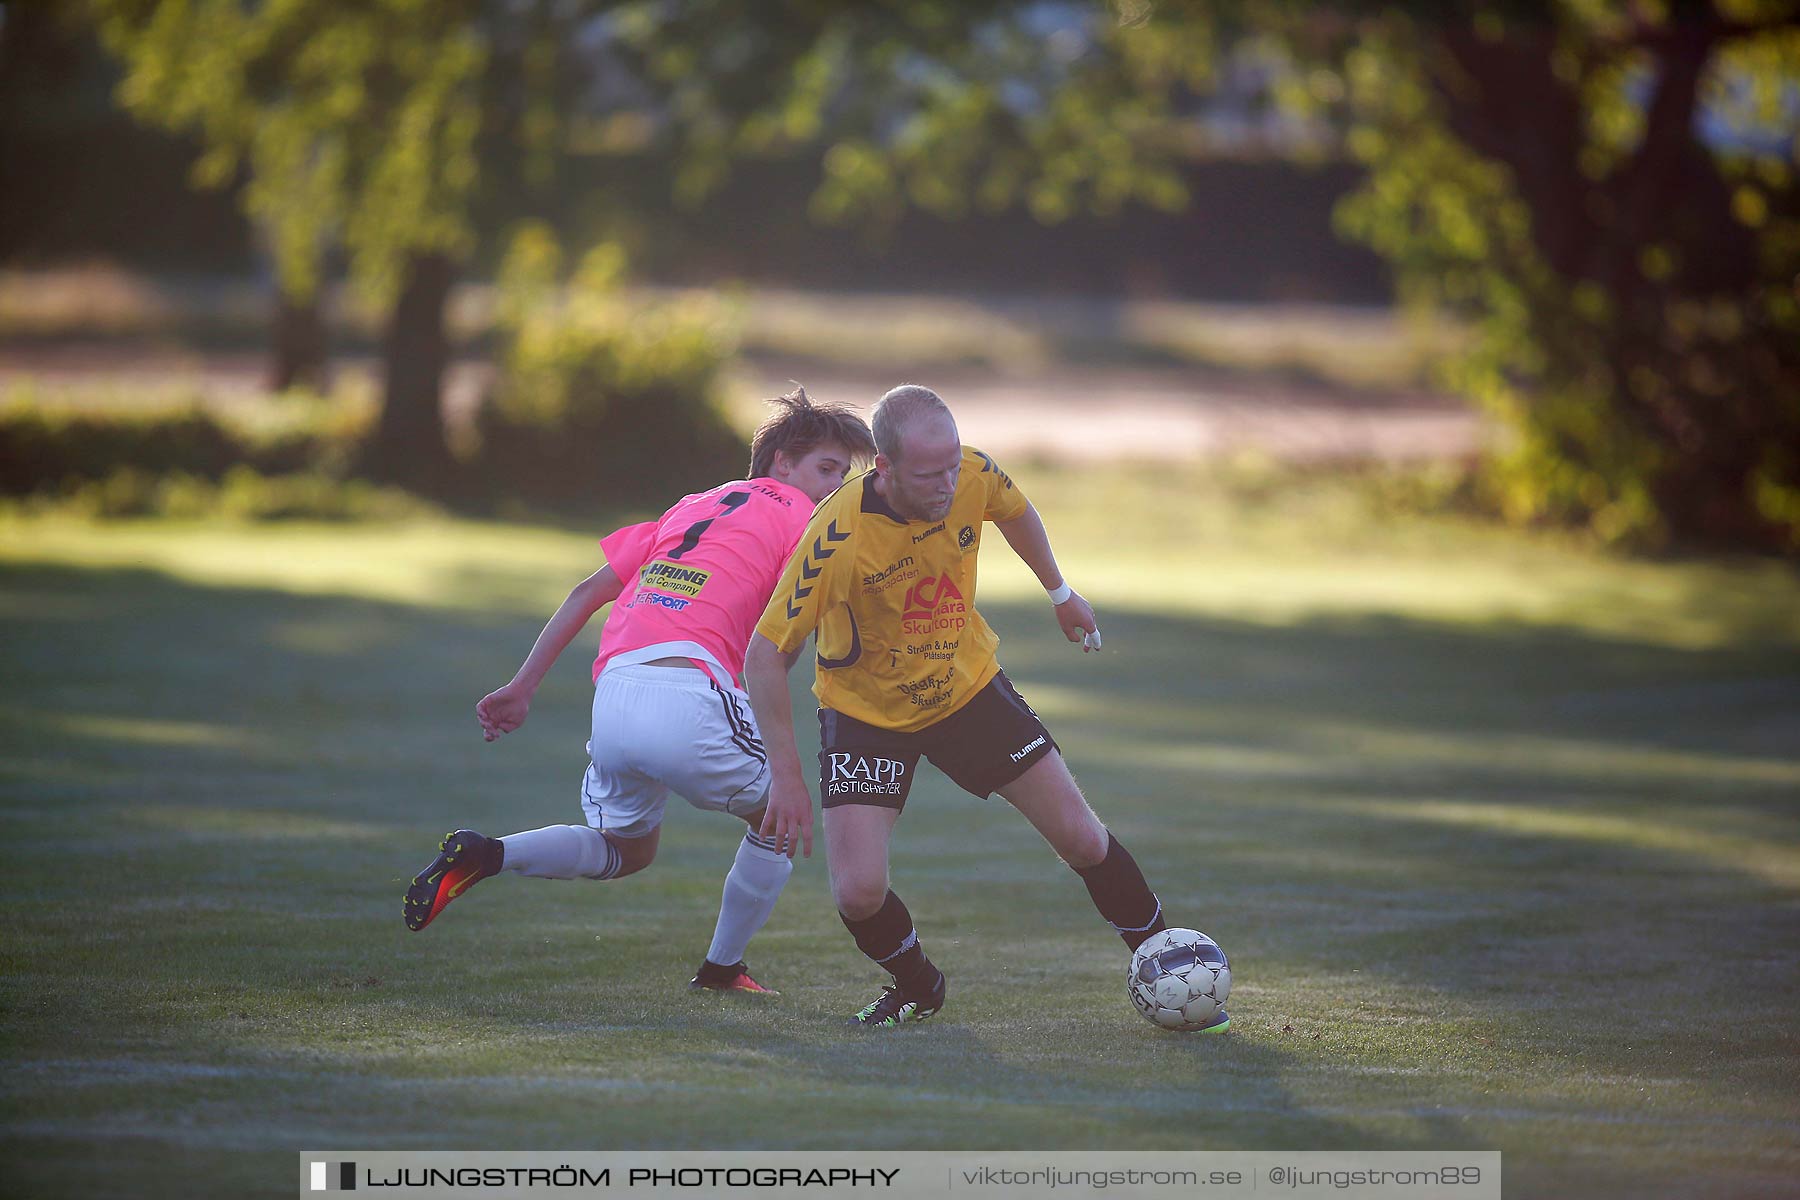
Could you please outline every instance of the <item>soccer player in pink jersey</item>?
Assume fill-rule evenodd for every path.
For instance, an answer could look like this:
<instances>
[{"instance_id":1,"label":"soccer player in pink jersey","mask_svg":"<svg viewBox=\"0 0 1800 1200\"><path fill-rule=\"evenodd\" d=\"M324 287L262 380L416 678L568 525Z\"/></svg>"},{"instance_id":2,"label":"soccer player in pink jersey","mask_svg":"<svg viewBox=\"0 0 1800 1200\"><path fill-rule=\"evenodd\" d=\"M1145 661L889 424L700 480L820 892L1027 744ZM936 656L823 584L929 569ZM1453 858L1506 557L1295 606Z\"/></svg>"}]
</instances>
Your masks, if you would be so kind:
<instances>
[{"instance_id":1,"label":"soccer player in pink jersey","mask_svg":"<svg viewBox=\"0 0 1800 1200\"><path fill-rule=\"evenodd\" d=\"M488 742L521 727L547 670L597 611L611 602L596 660L589 761L581 793L586 825L555 825L493 839L463 828L446 836L435 859L413 879L403 904L407 927L420 931L472 884L502 871L553 879L615 879L641 871L655 858L668 792L674 791L699 808L731 813L750 826L725 881L715 936L691 987L763 993L742 960L749 940L766 921L792 869L791 858L759 835L771 779L767 759L748 698L737 684L749 638L818 502L841 485L855 459L872 459L875 448L868 426L846 405L814 405L799 388L773 402L779 410L754 433L749 476L682 499L657 520L622 528L600 540L607 564L576 586L548 623L512 681L481 699L476 712Z\"/></svg>"}]
</instances>

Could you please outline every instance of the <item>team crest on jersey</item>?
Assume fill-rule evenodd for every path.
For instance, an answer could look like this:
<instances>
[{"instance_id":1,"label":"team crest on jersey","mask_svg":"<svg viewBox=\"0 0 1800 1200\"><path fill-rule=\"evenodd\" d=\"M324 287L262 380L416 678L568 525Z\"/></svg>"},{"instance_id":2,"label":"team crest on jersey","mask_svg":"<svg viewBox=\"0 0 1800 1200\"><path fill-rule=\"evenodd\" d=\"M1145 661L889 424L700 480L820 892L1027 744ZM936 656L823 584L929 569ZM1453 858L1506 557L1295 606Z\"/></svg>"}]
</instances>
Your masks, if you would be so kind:
<instances>
[{"instance_id":1,"label":"team crest on jersey","mask_svg":"<svg viewBox=\"0 0 1800 1200\"><path fill-rule=\"evenodd\" d=\"M972 525L964 525L958 533L958 544L960 549L965 552L969 550L975 545L976 539L975 531Z\"/></svg>"},{"instance_id":2,"label":"team crest on jersey","mask_svg":"<svg viewBox=\"0 0 1800 1200\"><path fill-rule=\"evenodd\" d=\"M967 621L967 602L949 575L923 577L908 590L902 615L902 632L908 635L916 636L965 628Z\"/></svg>"}]
</instances>

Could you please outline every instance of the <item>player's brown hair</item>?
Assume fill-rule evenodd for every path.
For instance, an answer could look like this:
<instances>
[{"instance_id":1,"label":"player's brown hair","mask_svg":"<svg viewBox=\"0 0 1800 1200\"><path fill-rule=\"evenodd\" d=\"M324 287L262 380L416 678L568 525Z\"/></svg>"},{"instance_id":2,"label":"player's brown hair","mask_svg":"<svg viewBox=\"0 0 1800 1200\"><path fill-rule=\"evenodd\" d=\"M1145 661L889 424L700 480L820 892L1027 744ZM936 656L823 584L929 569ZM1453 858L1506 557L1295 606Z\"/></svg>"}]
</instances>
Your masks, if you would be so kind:
<instances>
[{"instance_id":1,"label":"player's brown hair","mask_svg":"<svg viewBox=\"0 0 1800 1200\"><path fill-rule=\"evenodd\" d=\"M843 404L815 404L806 394L803 386L796 384L794 390L770 401L776 411L757 428L753 436L749 479L770 475L777 451L785 451L792 457L804 456L819 445L833 443L843 446L856 459L871 460L875 453L874 439L867 425L851 406Z\"/></svg>"}]
</instances>

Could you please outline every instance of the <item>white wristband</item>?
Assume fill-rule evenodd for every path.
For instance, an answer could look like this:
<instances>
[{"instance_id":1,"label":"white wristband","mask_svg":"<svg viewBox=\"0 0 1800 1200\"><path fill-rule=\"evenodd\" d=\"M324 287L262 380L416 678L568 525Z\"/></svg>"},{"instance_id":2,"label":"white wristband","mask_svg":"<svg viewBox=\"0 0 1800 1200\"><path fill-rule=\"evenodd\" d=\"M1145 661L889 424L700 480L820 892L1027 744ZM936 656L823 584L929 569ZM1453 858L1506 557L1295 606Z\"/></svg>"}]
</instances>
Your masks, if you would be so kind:
<instances>
[{"instance_id":1,"label":"white wristband","mask_svg":"<svg viewBox=\"0 0 1800 1200\"><path fill-rule=\"evenodd\" d=\"M1059 605L1067 601L1073 593L1066 580L1055 589L1046 589L1050 602L1054 605Z\"/></svg>"}]
</instances>

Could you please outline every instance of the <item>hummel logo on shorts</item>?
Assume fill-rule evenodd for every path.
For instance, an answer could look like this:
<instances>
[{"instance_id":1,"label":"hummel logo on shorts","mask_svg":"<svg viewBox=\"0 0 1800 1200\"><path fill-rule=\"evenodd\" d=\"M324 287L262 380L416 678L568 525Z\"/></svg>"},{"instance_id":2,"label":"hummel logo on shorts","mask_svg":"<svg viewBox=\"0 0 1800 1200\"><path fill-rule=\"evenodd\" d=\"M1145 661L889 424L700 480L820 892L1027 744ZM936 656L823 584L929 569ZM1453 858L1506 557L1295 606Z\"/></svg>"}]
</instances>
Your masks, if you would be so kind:
<instances>
[{"instance_id":1,"label":"hummel logo on shorts","mask_svg":"<svg viewBox=\"0 0 1800 1200\"><path fill-rule=\"evenodd\" d=\"M1017 751L1013 752L1010 756L1011 760L1016 763L1021 761L1034 750L1045 744L1046 739L1044 735L1039 736Z\"/></svg>"}]
</instances>

